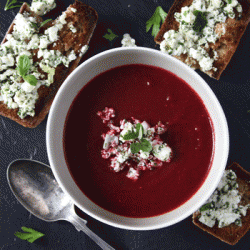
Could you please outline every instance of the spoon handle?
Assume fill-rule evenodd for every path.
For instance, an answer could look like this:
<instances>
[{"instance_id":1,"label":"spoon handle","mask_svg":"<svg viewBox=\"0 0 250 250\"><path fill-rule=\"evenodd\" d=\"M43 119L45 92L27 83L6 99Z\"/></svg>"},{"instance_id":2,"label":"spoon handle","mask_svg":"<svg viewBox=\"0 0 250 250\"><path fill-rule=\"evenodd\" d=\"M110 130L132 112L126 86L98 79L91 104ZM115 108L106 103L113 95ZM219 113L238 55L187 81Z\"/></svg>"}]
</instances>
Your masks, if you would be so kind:
<instances>
[{"instance_id":1,"label":"spoon handle","mask_svg":"<svg viewBox=\"0 0 250 250\"><path fill-rule=\"evenodd\" d=\"M75 214L73 213L67 218L75 227L78 231L82 231L86 234L98 245L104 250L116 250L104 241L87 227L86 225L86 221L82 219Z\"/></svg>"}]
</instances>

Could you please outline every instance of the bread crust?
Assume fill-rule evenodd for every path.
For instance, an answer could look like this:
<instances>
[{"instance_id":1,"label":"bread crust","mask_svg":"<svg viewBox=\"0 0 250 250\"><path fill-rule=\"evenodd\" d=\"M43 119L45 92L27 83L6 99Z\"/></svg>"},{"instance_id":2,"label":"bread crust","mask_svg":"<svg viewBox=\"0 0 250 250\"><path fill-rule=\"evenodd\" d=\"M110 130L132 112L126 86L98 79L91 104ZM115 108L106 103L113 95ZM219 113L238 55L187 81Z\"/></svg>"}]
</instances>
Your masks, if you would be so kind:
<instances>
[{"instance_id":1,"label":"bread crust","mask_svg":"<svg viewBox=\"0 0 250 250\"><path fill-rule=\"evenodd\" d=\"M229 245L234 245L247 233L250 228L250 212L248 208L246 216L242 216L241 218L242 222L242 226L238 226L234 224L230 224L230 225L219 229L217 225L211 228L200 222L199 219L200 212L198 212L198 211L194 213L192 219L194 224L203 230L207 232L221 240L226 243L231 244ZM248 204L250 204L250 173L241 167L238 163L235 162L226 169L230 169L232 170L236 173L237 177L237 182L239 186L238 191L239 189L239 193L242 197L240 203L240 204L244 206Z\"/></svg>"},{"instance_id":2,"label":"bread crust","mask_svg":"<svg viewBox=\"0 0 250 250\"><path fill-rule=\"evenodd\" d=\"M48 113L54 98L59 88L67 77L78 65L82 58L78 54L82 46L88 45L95 29L98 18L97 12L91 7L79 1L77 1L70 5L66 11L66 21L72 23L78 29L77 33L72 34L69 29L65 28L59 32L59 39L56 43L56 46L50 45L49 49L59 50L62 54L67 55L68 51L73 49L78 56L75 60L71 62L68 68L61 64L55 69L54 82L48 87L43 85L39 87L38 92L39 97L35 106L35 117L27 116L22 119L17 115L18 109L8 109L7 105L3 103L3 101L0 102L0 115L7 117L15 121L25 127L34 128L40 124L45 118ZM38 18L39 22L43 22L42 18L31 11L26 2L21 7L19 13L29 12L33 16ZM14 21L9 28L1 44L5 43L7 34L11 34L14 26ZM53 25L55 21L51 21L40 30L43 31L47 28ZM71 7L77 9L76 14L71 11Z\"/></svg>"},{"instance_id":3,"label":"bread crust","mask_svg":"<svg viewBox=\"0 0 250 250\"><path fill-rule=\"evenodd\" d=\"M236 19L227 18L225 25L226 33L217 40L215 44L210 43L209 46L211 50L216 50L218 54L218 58L213 65L218 71L211 70L204 72L210 76L218 80L230 61L237 48L250 20L250 0L237 0L242 6L243 10L242 14L242 18L240 20ZM192 4L193 0L175 0L172 6L169 11L167 16L155 38L155 43L159 44L164 40L163 35L168 31L173 29L177 31L179 27L179 23L174 19L174 13L181 12L181 8ZM190 60L194 69L200 69L198 62L194 59L190 57ZM187 55L183 54L179 56L173 56L175 57L183 62L187 59ZM217 25L216 29L220 29L220 25Z\"/></svg>"}]
</instances>

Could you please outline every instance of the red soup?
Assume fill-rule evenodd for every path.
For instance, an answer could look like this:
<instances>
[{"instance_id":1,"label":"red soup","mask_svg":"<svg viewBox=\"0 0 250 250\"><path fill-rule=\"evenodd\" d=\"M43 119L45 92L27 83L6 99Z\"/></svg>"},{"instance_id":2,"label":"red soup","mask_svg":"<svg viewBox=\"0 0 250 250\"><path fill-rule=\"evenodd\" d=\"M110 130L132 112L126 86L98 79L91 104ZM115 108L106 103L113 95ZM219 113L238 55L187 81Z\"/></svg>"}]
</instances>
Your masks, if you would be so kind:
<instances>
[{"instance_id":1,"label":"red soup","mask_svg":"<svg viewBox=\"0 0 250 250\"><path fill-rule=\"evenodd\" d=\"M142 218L156 216L170 211L177 208L190 199L197 191L206 179L212 162L213 148L213 128L209 114L202 101L195 91L184 81L172 73L154 66L140 65L125 65L105 72L92 79L77 95L70 108L65 125L64 136L64 146L65 156L69 170L77 185L87 197L104 209L123 216ZM103 140L101 135L109 130L96 113L107 107L112 107L116 112L114 124L119 125L120 120L133 117L142 121L147 121L152 127L160 121L167 124L167 131L162 137L172 149L173 155L170 163L164 162L162 166L151 170L143 171L136 181L126 177L127 169L117 172L110 168L110 161L102 158Z\"/></svg>"}]
</instances>

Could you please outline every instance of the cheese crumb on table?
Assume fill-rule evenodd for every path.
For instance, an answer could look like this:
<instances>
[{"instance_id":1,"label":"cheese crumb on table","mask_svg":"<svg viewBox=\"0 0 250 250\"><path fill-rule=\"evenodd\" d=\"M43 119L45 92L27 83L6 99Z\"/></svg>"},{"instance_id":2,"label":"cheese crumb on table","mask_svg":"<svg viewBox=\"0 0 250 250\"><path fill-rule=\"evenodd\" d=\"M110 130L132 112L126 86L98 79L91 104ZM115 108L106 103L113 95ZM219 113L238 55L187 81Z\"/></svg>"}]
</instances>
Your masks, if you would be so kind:
<instances>
[{"instance_id":1,"label":"cheese crumb on table","mask_svg":"<svg viewBox=\"0 0 250 250\"><path fill-rule=\"evenodd\" d=\"M124 47L137 47L137 45L135 43L135 39L134 39L130 36L131 35L127 33L123 35L123 38L121 42L123 48Z\"/></svg>"}]
</instances>

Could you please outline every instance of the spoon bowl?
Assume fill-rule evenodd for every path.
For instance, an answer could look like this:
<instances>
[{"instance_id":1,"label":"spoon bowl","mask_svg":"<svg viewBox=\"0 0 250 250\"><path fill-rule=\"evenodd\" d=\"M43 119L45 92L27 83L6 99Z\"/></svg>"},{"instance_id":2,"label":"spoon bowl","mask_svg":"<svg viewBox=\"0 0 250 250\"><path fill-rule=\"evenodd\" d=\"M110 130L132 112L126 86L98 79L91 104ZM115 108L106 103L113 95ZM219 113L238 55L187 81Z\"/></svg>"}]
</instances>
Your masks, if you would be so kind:
<instances>
[{"instance_id":1,"label":"spoon bowl","mask_svg":"<svg viewBox=\"0 0 250 250\"><path fill-rule=\"evenodd\" d=\"M74 205L70 197L64 193L58 184L50 168L46 165L40 162L32 160L20 159L21 160L16 160L10 163L7 170L7 178L10 188L17 199L28 211L40 219L49 222L53 222L59 220L65 220L70 222L75 226L78 231L83 231L99 245L103 249L114 249L95 234L86 226L87 221L84 220L77 216L74 209Z\"/></svg>"}]
</instances>

